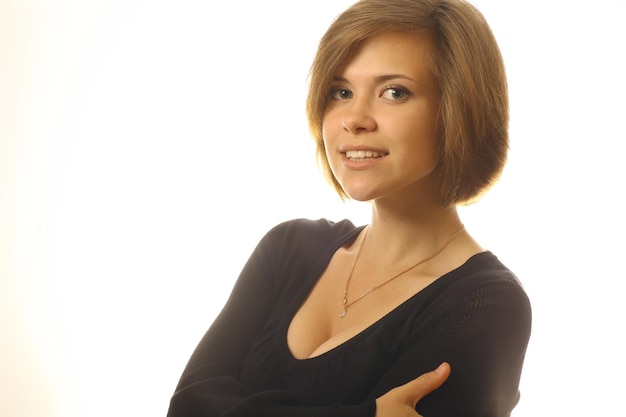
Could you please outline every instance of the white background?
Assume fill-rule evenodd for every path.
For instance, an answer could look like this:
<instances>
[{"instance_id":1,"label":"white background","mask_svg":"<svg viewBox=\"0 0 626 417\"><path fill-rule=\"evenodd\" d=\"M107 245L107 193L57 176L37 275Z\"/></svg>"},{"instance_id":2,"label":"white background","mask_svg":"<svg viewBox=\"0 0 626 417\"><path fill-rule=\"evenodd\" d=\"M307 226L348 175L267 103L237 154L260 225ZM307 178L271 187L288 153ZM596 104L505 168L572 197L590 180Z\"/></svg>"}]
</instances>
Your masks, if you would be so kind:
<instances>
[{"instance_id":1,"label":"white background","mask_svg":"<svg viewBox=\"0 0 626 417\"><path fill-rule=\"evenodd\" d=\"M281 221L297 217L368 220L368 205L342 204L318 173L304 115L307 71L318 40L332 19L351 3L346 0L217 2L193 0L0 0L0 416L22 417L164 416L173 390L189 355L221 306L248 255L266 230ZM623 61L626 9L622 1L528 1L476 0L500 42L509 75L511 107L511 154L502 180L479 204L461 210L468 229L521 277L534 305L534 326L521 385L522 399L513 416L619 415L625 368L623 265L625 222L623 216L626 66Z\"/></svg>"}]
</instances>

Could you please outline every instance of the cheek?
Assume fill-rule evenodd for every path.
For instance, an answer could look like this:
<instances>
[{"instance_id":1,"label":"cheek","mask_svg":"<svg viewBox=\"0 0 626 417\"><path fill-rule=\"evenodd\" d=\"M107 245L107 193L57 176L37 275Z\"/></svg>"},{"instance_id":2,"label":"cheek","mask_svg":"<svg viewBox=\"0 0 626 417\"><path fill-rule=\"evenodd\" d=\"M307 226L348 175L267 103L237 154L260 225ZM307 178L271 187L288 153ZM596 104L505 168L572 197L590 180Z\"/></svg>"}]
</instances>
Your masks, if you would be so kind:
<instances>
[{"instance_id":1,"label":"cheek","mask_svg":"<svg viewBox=\"0 0 626 417\"><path fill-rule=\"evenodd\" d=\"M326 129L322 128L322 136L321 141L323 148L323 150L327 157L328 157L328 153L329 145L330 145L328 139L328 131L327 133Z\"/></svg>"},{"instance_id":2,"label":"cheek","mask_svg":"<svg viewBox=\"0 0 626 417\"><path fill-rule=\"evenodd\" d=\"M331 113L330 115L328 109L324 114L324 115L322 119L321 127L323 138L326 138L329 132L329 129L332 124L332 120L333 118Z\"/></svg>"},{"instance_id":3,"label":"cheek","mask_svg":"<svg viewBox=\"0 0 626 417\"><path fill-rule=\"evenodd\" d=\"M321 133L322 135L321 140L321 144L322 148L319 155L320 156L324 155L329 164L331 163L330 159L330 154L329 150L331 146L331 141L328 139L332 136L326 127L327 126L324 122L322 125Z\"/></svg>"},{"instance_id":4,"label":"cheek","mask_svg":"<svg viewBox=\"0 0 626 417\"><path fill-rule=\"evenodd\" d=\"M416 165L416 169L432 169L439 162L439 151L437 131L434 127L434 125L421 123L412 123L405 126L407 128L398 133L398 137L403 137L401 151L406 161L412 161Z\"/></svg>"},{"instance_id":5,"label":"cheek","mask_svg":"<svg viewBox=\"0 0 626 417\"><path fill-rule=\"evenodd\" d=\"M329 149L337 135L337 131L331 127L335 125L332 122L332 117L325 116L322 122L322 126L321 130L322 136L322 141L327 153Z\"/></svg>"}]
</instances>

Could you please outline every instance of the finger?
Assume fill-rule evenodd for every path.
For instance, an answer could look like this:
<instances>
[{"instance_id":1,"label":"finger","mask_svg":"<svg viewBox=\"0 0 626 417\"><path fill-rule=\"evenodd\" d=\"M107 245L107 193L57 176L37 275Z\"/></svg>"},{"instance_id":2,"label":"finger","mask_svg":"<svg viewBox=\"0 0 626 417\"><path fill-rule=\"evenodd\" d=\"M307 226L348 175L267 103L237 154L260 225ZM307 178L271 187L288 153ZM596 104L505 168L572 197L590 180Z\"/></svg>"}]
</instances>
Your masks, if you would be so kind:
<instances>
[{"instance_id":1,"label":"finger","mask_svg":"<svg viewBox=\"0 0 626 417\"><path fill-rule=\"evenodd\" d=\"M446 380L450 374L451 370L449 363L444 362L435 370L424 374L408 383L403 386L412 402L414 408L417 403L420 400L431 392L440 387Z\"/></svg>"}]
</instances>

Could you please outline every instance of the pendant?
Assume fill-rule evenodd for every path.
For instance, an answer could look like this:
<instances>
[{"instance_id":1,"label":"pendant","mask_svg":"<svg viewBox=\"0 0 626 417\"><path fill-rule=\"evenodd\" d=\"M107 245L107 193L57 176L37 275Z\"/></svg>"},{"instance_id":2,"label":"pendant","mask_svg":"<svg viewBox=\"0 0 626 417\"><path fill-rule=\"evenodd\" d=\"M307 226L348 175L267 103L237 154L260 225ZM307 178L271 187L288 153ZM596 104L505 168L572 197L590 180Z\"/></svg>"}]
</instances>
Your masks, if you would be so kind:
<instances>
[{"instance_id":1,"label":"pendant","mask_svg":"<svg viewBox=\"0 0 626 417\"><path fill-rule=\"evenodd\" d=\"M343 299L343 309L341 313L339 314L339 318L341 318L345 317L348 307L347 297L347 293L345 293Z\"/></svg>"}]
</instances>

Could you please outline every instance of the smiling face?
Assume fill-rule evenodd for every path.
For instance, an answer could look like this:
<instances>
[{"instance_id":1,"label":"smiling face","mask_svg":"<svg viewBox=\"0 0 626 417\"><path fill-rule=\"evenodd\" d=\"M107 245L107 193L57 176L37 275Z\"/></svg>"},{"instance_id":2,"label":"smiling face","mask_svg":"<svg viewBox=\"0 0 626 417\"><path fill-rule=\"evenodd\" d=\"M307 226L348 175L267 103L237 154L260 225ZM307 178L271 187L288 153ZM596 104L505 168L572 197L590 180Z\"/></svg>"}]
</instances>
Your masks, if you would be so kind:
<instances>
[{"instance_id":1,"label":"smiling face","mask_svg":"<svg viewBox=\"0 0 626 417\"><path fill-rule=\"evenodd\" d=\"M336 75L329 92L322 126L323 140L327 158L333 174L347 195L356 200L367 201L387 197L401 193L411 193L422 198L439 198L433 172L438 162L437 122L440 95L438 81L430 69L431 57L431 43L428 35L405 32L388 32L370 38L358 48L347 63Z\"/></svg>"}]
</instances>

